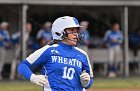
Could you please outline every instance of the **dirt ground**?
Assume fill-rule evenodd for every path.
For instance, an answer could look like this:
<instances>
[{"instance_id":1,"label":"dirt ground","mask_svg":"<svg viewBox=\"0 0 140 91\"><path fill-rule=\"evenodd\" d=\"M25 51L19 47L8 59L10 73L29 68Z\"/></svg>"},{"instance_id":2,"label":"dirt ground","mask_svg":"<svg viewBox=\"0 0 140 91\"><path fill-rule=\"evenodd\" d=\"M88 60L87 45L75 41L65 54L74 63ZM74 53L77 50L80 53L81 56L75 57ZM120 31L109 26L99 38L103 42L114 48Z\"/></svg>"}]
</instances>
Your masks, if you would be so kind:
<instances>
[{"instance_id":1,"label":"dirt ground","mask_svg":"<svg viewBox=\"0 0 140 91\"><path fill-rule=\"evenodd\" d=\"M93 90L95 89L91 89L86 91L140 91L140 89L102 89L98 90L98 89Z\"/></svg>"}]
</instances>

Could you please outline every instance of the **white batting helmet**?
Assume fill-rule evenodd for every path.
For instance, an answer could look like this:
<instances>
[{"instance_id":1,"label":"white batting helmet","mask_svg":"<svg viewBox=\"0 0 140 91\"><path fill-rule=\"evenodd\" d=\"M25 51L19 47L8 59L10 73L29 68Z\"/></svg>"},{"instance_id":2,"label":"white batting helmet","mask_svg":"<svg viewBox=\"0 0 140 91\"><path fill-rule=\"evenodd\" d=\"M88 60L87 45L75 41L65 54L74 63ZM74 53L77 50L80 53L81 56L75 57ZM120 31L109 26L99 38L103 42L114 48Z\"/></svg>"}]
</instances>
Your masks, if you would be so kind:
<instances>
[{"instance_id":1,"label":"white batting helmet","mask_svg":"<svg viewBox=\"0 0 140 91\"><path fill-rule=\"evenodd\" d=\"M68 16L65 16L63 17L58 18L53 22L52 27L52 33L53 39L59 40L63 40L63 36L62 38L64 30L67 28L80 27L81 27L79 24L78 20L76 18Z\"/></svg>"}]
</instances>

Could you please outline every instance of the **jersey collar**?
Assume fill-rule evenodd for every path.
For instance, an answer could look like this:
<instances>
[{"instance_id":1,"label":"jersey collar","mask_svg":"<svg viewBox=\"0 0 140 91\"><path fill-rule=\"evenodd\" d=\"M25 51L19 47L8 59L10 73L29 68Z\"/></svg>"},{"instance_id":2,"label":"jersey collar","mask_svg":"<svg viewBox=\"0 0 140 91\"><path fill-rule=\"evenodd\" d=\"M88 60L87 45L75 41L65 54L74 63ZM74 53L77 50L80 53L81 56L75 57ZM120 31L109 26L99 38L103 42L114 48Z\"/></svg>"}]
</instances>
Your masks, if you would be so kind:
<instances>
[{"instance_id":1,"label":"jersey collar","mask_svg":"<svg viewBox=\"0 0 140 91\"><path fill-rule=\"evenodd\" d=\"M68 45L64 43L60 42L58 44L64 48L67 49L72 49L74 47L72 45Z\"/></svg>"}]
</instances>

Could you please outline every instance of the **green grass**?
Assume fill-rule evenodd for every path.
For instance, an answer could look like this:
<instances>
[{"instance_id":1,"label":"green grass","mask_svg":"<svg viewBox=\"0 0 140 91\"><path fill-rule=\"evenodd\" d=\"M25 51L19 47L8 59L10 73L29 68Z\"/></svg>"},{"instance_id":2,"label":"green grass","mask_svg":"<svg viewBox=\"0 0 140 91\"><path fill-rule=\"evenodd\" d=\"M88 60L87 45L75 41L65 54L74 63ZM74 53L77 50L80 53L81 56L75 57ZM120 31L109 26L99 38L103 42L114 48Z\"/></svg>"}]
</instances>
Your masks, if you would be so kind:
<instances>
[{"instance_id":1,"label":"green grass","mask_svg":"<svg viewBox=\"0 0 140 91\"><path fill-rule=\"evenodd\" d=\"M31 82L27 82L23 81L25 82L1 82L0 85L0 91L43 91L40 89L42 88L38 86L30 83Z\"/></svg>"},{"instance_id":2,"label":"green grass","mask_svg":"<svg viewBox=\"0 0 140 91\"><path fill-rule=\"evenodd\" d=\"M97 89L112 89L116 88L114 89L121 88L125 88L136 89L140 89L140 78L126 78L128 79L124 78L110 79L98 79L100 78L96 79L95 78L94 83L92 87L92 88ZM11 81L8 81L4 82L0 82L0 91L43 91L40 89L43 89L39 86L38 86L26 81L17 81L13 82Z\"/></svg>"},{"instance_id":3,"label":"green grass","mask_svg":"<svg viewBox=\"0 0 140 91\"><path fill-rule=\"evenodd\" d=\"M108 79L95 79L93 86L94 89L114 89L115 87L115 89L119 88L117 89L121 88L125 88L136 89L140 89L140 78L129 78L125 79L127 78L122 78L110 79L106 78Z\"/></svg>"}]
</instances>

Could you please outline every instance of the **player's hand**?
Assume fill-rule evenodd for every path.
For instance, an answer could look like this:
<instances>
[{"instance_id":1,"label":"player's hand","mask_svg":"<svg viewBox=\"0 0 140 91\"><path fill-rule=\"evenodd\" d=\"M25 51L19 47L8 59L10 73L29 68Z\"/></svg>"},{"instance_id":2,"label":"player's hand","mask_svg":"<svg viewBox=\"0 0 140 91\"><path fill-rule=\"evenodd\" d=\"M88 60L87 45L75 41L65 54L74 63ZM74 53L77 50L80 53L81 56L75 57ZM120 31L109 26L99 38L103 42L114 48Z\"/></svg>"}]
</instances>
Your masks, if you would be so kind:
<instances>
[{"instance_id":1,"label":"player's hand","mask_svg":"<svg viewBox=\"0 0 140 91\"><path fill-rule=\"evenodd\" d=\"M113 39L111 39L113 43L117 42L117 39L111 38Z\"/></svg>"},{"instance_id":2,"label":"player's hand","mask_svg":"<svg viewBox=\"0 0 140 91\"><path fill-rule=\"evenodd\" d=\"M1 34L0 33L0 42L3 38Z\"/></svg>"},{"instance_id":3,"label":"player's hand","mask_svg":"<svg viewBox=\"0 0 140 91\"><path fill-rule=\"evenodd\" d=\"M49 85L48 80L44 75L38 75L32 74L30 78L30 81L35 84L42 86L48 86Z\"/></svg>"},{"instance_id":4,"label":"player's hand","mask_svg":"<svg viewBox=\"0 0 140 91\"><path fill-rule=\"evenodd\" d=\"M83 87L87 87L88 83L89 85L90 80L90 76L86 71L85 69L80 76L80 80L82 84Z\"/></svg>"}]
</instances>

